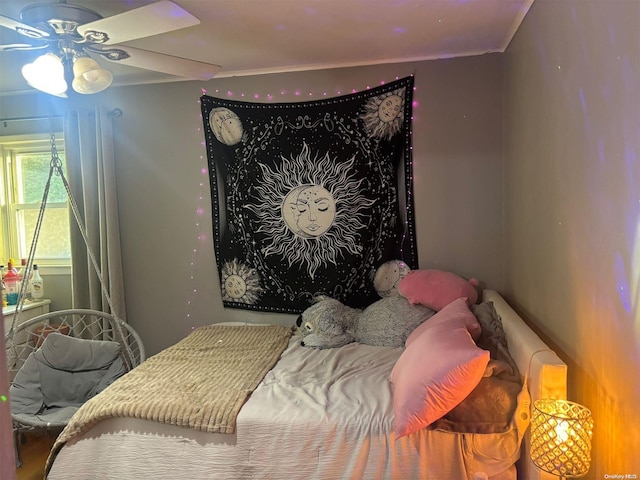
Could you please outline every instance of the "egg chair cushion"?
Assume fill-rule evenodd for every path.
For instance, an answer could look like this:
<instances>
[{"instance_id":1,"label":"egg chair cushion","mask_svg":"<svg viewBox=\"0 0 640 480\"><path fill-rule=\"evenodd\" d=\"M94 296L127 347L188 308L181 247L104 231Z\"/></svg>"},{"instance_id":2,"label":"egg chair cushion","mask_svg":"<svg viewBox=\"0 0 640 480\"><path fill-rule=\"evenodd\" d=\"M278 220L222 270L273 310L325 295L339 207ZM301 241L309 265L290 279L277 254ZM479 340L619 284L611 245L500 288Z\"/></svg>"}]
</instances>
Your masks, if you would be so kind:
<instances>
[{"instance_id":1,"label":"egg chair cushion","mask_svg":"<svg viewBox=\"0 0 640 480\"><path fill-rule=\"evenodd\" d=\"M29 355L24 364L17 373L10 388L11 408L13 416L39 416L44 421L50 421L54 423L63 423L71 417L77 408L101 391L127 371L120 355L120 346L117 342L82 339L56 333L48 335L40 348Z\"/></svg>"}]
</instances>

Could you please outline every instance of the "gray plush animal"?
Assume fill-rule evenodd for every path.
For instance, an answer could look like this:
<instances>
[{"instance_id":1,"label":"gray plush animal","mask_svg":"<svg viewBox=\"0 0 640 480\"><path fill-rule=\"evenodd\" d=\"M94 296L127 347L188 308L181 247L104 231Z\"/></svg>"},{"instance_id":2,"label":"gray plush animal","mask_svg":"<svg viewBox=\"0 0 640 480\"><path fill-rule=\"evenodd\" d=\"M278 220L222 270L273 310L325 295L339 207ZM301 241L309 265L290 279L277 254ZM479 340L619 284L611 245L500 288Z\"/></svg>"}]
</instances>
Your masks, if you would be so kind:
<instances>
[{"instance_id":1,"label":"gray plush animal","mask_svg":"<svg viewBox=\"0 0 640 480\"><path fill-rule=\"evenodd\" d=\"M339 347L352 342L381 346L403 347L406 339L412 331L424 321L434 315L435 311L423 305L411 305L408 300L400 296L385 297L375 302L363 310L348 307L335 299L323 296L318 298L319 301L304 311L297 320L297 325L304 336L301 345L318 349Z\"/></svg>"}]
</instances>

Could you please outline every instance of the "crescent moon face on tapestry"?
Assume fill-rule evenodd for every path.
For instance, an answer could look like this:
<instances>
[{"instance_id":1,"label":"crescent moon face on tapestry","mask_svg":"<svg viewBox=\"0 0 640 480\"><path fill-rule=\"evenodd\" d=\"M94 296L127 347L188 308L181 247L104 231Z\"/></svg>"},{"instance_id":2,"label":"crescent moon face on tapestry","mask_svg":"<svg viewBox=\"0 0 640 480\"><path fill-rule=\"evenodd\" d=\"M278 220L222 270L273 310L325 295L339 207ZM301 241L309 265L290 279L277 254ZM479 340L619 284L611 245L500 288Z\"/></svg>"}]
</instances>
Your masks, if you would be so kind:
<instances>
[{"instance_id":1,"label":"crescent moon face on tapestry","mask_svg":"<svg viewBox=\"0 0 640 480\"><path fill-rule=\"evenodd\" d=\"M243 134L243 127L239 116L228 108L221 107L219 108L214 108L209 115L209 124L217 140L226 145L231 146L236 144L241 141Z\"/></svg>"},{"instance_id":2,"label":"crescent moon face on tapestry","mask_svg":"<svg viewBox=\"0 0 640 480\"><path fill-rule=\"evenodd\" d=\"M317 237L325 233L332 225L334 221L336 213L336 207L335 200L330 192L321 186L309 184L305 184L292 189L286 196L281 209L283 218L288 228L294 233L304 238L310 238Z\"/></svg>"}]
</instances>

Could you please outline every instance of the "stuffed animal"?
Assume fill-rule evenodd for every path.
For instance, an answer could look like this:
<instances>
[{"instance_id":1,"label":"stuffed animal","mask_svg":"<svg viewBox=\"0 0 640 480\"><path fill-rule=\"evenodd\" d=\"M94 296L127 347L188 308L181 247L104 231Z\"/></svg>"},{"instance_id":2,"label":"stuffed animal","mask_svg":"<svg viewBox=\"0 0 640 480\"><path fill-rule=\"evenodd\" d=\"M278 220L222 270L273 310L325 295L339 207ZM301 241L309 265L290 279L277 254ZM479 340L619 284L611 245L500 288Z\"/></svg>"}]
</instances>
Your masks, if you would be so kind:
<instances>
[{"instance_id":1,"label":"stuffed animal","mask_svg":"<svg viewBox=\"0 0 640 480\"><path fill-rule=\"evenodd\" d=\"M402 347L409 334L424 321L434 315L435 311L423 305L411 305L406 298L399 296L392 296L383 298L375 302L363 310L352 308L343 304L338 300L325 296L317 298L319 301L308 308L297 318L297 325L304 336L301 343L304 346L321 349L339 347L352 342L381 346Z\"/></svg>"},{"instance_id":2,"label":"stuffed animal","mask_svg":"<svg viewBox=\"0 0 640 480\"><path fill-rule=\"evenodd\" d=\"M398 293L409 300L411 304L421 304L438 311L456 299L466 297L469 305L477 304L479 281L474 278L467 280L451 272L431 269L409 271L400 279L397 287Z\"/></svg>"}]
</instances>

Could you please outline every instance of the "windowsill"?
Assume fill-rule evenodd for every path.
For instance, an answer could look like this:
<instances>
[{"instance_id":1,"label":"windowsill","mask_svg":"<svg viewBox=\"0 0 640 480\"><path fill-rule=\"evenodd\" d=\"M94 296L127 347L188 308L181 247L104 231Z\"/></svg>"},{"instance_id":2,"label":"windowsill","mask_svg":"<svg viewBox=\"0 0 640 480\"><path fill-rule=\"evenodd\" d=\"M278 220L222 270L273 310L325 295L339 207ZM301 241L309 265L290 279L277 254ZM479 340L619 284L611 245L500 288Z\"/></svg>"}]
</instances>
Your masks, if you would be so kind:
<instances>
[{"instance_id":1,"label":"windowsill","mask_svg":"<svg viewBox=\"0 0 640 480\"><path fill-rule=\"evenodd\" d=\"M23 303L22 311L30 310L31 309L50 304L52 300L46 299L41 299L37 300L25 300L24 305ZM17 305L2 306L2 312L4 316L9 315L14 313L16 309Z\"/></svg>"},{"instance_id":2,"label":"windowsill","mask_svg":"<svg viewBox=\"0 0 640 480\"><path fill-rule=\"evenodd\" d=\"M38 270L41 275L71 275L71 265L54 265L38 264Z\"/></svg>"}]
</instances>

